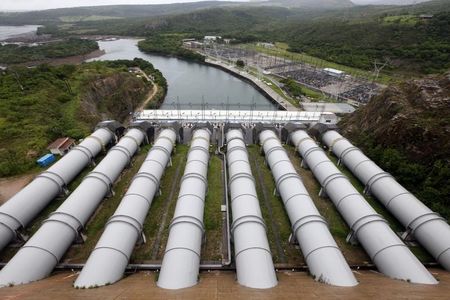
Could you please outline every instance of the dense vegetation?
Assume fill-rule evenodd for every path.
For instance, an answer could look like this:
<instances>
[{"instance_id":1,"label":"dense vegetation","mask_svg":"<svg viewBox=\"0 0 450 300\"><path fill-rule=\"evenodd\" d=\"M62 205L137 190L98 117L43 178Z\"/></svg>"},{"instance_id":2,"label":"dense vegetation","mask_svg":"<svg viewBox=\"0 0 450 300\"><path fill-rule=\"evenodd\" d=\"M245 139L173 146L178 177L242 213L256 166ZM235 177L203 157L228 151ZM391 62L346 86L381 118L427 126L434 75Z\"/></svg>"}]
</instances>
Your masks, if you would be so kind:
<instances>
[{"instance_id":1,"label":"dense vegetation","mask_svg":"<svg viewBox=\"0 0 450 300\"><path fill-rule=\"evenodd\" d=\"M182 42L182 37L178 35L154 35L144 40L139 42L138 46L141 51L149 53L155 53L159 54L179 57L188 60L202 62L205 60L204 56L184 48Z\"/></svg>"},{"instance_id":2,"label":"dense vegetation","mask_svg":"<svg viewBox=\"0 0 450 300\"><path fill-rule=\"evenodd\" d=\"M13 44L9 44L2 46L0 44L0 63L7 64L15 64L27 62L40 61L51 59L67 57L87 54L99 49L98 45L96 41L83 39L71 38L70 39L42 44L35 46L21 46Z\"/></svg>"},{"instance_id":3,"label":"dense vegetation","mask_svg":"<svg viewBox=\"0 0 450 300\"><path fill-rule=\"evenodd\" d=\"M300 97L300 96L305 94L303 90L302 86L292 79L290 78L286 78L288 79L283 79L280 81L284 84L284 88L294 97Z\"/></svg>"},{"instance_id":4,"label":"dense vegetation","mask_svg":"<svg viewBox=\"0 0 450 300\"><path fill-rule=\"evenodd\" d=\"M421 20L414 16L407 22L401 22L402 18L394 18L395 22L390 22L388 16L382 16L378 19L356 24L352 21L341 20L335 21L325 21L296 24L301 30L295 30L288 42L292 51L299 52L305 52L313 56L338 63L363 69L371 69L375 60L382 62L390 60L387 69L399 69L416 73L434 73L444 71L450 68L450 12L435 14L431 20Z\"/></svg>"},{"instance_id":5,"label":"dense vegetation","mask_svg":"<svg viewBox=\"0 0 450 300\"><path fill-rule=\"evenodd\" d=\"M144 80L128 72L128 66L138 66L152 76L162 87L167 86L160 72L154 69L151 64L142 60L137 59L132 61L86 63L78 66L70 65L55 67L43 65L31 69L22 67L10 68L0 74L0 146L0 177L23 173L35 167L35 158L44 153L47 145L56 138L63 136L69 136L79 140L89 134L96 123L104 119L115 119L122 122L126 121L132 111L139 107L151 88L151 84Z\"/></svg>"},{"instance_id":6,"label":"dense vegetation","mask_svg":"<svg viewBox=\"0 0 450 300\"><path fill-rule=\"evenodd\" d=\"M345 134L356 144L364 150L366 154L388 172L395 176L397 180L432 209L442 214L445 218L450 219L450 137L448 133L450 126L450 74L407 82L386 89L383 93L373 98L365 107L358 109L355 113L344 118L341 124Z\"/></svg>"}]
</instances>

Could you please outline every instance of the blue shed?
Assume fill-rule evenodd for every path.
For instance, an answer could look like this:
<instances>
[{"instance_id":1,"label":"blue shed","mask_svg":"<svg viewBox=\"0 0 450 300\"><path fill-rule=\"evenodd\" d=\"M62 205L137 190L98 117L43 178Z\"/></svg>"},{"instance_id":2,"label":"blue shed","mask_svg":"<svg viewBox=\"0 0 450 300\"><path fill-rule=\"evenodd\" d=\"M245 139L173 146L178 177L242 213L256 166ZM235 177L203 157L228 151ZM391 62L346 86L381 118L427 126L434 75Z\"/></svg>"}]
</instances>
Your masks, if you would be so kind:
<instances>
[{"instance_id":1,"label":"blue shed","mask_svg":"<svg viewBox=\"0 0 450 300\"><path fill-rule=\"evenodd\" d=\"M45 167L53 163L56 159L54 154L48 153L50 154L47 154L38 159L37 162L41 167Z\"/></svg>"}]
</instances>

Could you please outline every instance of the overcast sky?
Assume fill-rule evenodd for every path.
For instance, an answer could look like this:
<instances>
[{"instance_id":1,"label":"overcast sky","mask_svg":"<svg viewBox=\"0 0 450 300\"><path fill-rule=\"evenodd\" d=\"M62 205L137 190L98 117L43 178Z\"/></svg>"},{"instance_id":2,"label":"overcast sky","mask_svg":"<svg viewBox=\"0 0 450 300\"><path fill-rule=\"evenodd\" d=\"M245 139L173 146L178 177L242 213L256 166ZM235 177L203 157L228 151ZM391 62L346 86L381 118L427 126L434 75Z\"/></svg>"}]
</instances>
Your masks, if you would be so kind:
<instances>
[{"instance_id":1,"label":"overcast sky","mask_svg":"<svg viewBox=\"0 0 450 300\"><path fill-rule=\"evenodd\" d=\"M119 4L166 4L170 3L193 2L197 2L202 0L0 0L0 11L23 10L41 10L45 9L65 7L88 6L102 5ZM383 2L383 0L353 0L354 3L363 4L374 2ZM400 1L410 2L414 0L401 0ZM238 0L228 0L231 1L240 1ZM239 0L243 2L247 0Z\"/></svg>"},{"instance_id":2,"label":"overcast sky","mask_svg":"<svg viewBox=\"0 0 450 300\"><path fill-rule=\"evenodd\" d=\"M11 10L38 10L56 8L65 7L88 6L104 5L119 4L165 4L172 3L193 2L197 2L202 0L0 0L0 11ZM235 1L237 0L230 0Z\"/></svg>"}]
</instances>

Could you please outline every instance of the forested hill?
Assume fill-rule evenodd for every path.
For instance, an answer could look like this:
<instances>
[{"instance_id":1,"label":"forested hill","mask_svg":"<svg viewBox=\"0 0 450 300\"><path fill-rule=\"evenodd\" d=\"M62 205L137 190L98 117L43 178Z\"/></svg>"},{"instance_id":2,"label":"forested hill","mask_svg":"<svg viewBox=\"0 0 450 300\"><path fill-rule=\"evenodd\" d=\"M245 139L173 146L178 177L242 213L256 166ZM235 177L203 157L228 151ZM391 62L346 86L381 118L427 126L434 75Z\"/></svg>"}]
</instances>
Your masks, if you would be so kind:
<instances>
[{"instance_id":1,"label":"forested hill","mask_svg":"<svg viewBox=\"0 0 450 300\"><path fill-rule=\"evenodd\" d=\"M388 88L379 95L375 97L365 106L343 119L340 124L345 136L349 138L356 144L363 149L366 154L388 172L395 176L398 180L434 210L442 213L446 218L450 220L450 72L445 75L432 76L421 79L408 81Z\"/></svg>"},{"instance_id":2,"label":"forested hill","mask_svg":"<svg viewBox=\"0 0 450 300\"><path fill-rule=\"evenodd\" d=\"M321 10L350 7L354 4L349 0L271 0L273 1L255 2L243 2L211 1L206 1L187 3L182 3L151 5L124 5L102 6L67 8L37 11L14 13L0 13L0 24L20 25L23 24L50 24L80 22L90 22L95 21L146 18L165 15L183 14L200 10L221 7L245 7L274 6L293 7L308 10L312 9L317 10Z\"/></svg>"},{"instance_id":3,"label":"forested hill","mask_svg":"<svg viewBox=\"0 0 450 300\"><path fill-rule=\"evenodd\" d=\"M99 21L113 19L117 19L146 18L154 16L186 13L201 9L236 4L231 2L203 1L205 2L182 3L153 5L123 5L101 6L84 7L66 8L37 11L10 13L0 13L0 24L15 24L19 25L26 24L38 24L59 23L84 22Z\"/></svg>"}]
</instances>

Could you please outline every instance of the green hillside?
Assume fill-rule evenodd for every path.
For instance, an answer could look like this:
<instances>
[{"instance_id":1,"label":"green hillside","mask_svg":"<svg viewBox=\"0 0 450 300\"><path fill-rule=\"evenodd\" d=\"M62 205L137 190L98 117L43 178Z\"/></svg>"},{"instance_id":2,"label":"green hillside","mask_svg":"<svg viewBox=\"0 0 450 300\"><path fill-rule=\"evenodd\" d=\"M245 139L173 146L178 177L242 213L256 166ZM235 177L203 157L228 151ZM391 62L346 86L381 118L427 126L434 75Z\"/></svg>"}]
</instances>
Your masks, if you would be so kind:
<instances>
[{"instance_id":1,"label":"green hillside","mask_svg":"<svg viewBox=\"0 0 450 300\"><path fill-rule=\"evenodd\" d=\"M166 88L165 80L159 71L146 61L136 59L132 61L119 61L86 63L78 66L68 65L53 67L46 65L41 65L35 68L16 67L0 72L0 141L0 177L8 176L22 173L34 168L36 158L45 152L45 147L53 140L62 136L68 136L78 139L85 137L99 121L106 119L113 119L123 122L129 117L129 113L135 110L143 101L152 87L150 83L129 73L127 67L132 66L138 66L153 76L163 92Z\"/></svg>"}]
</instances>

